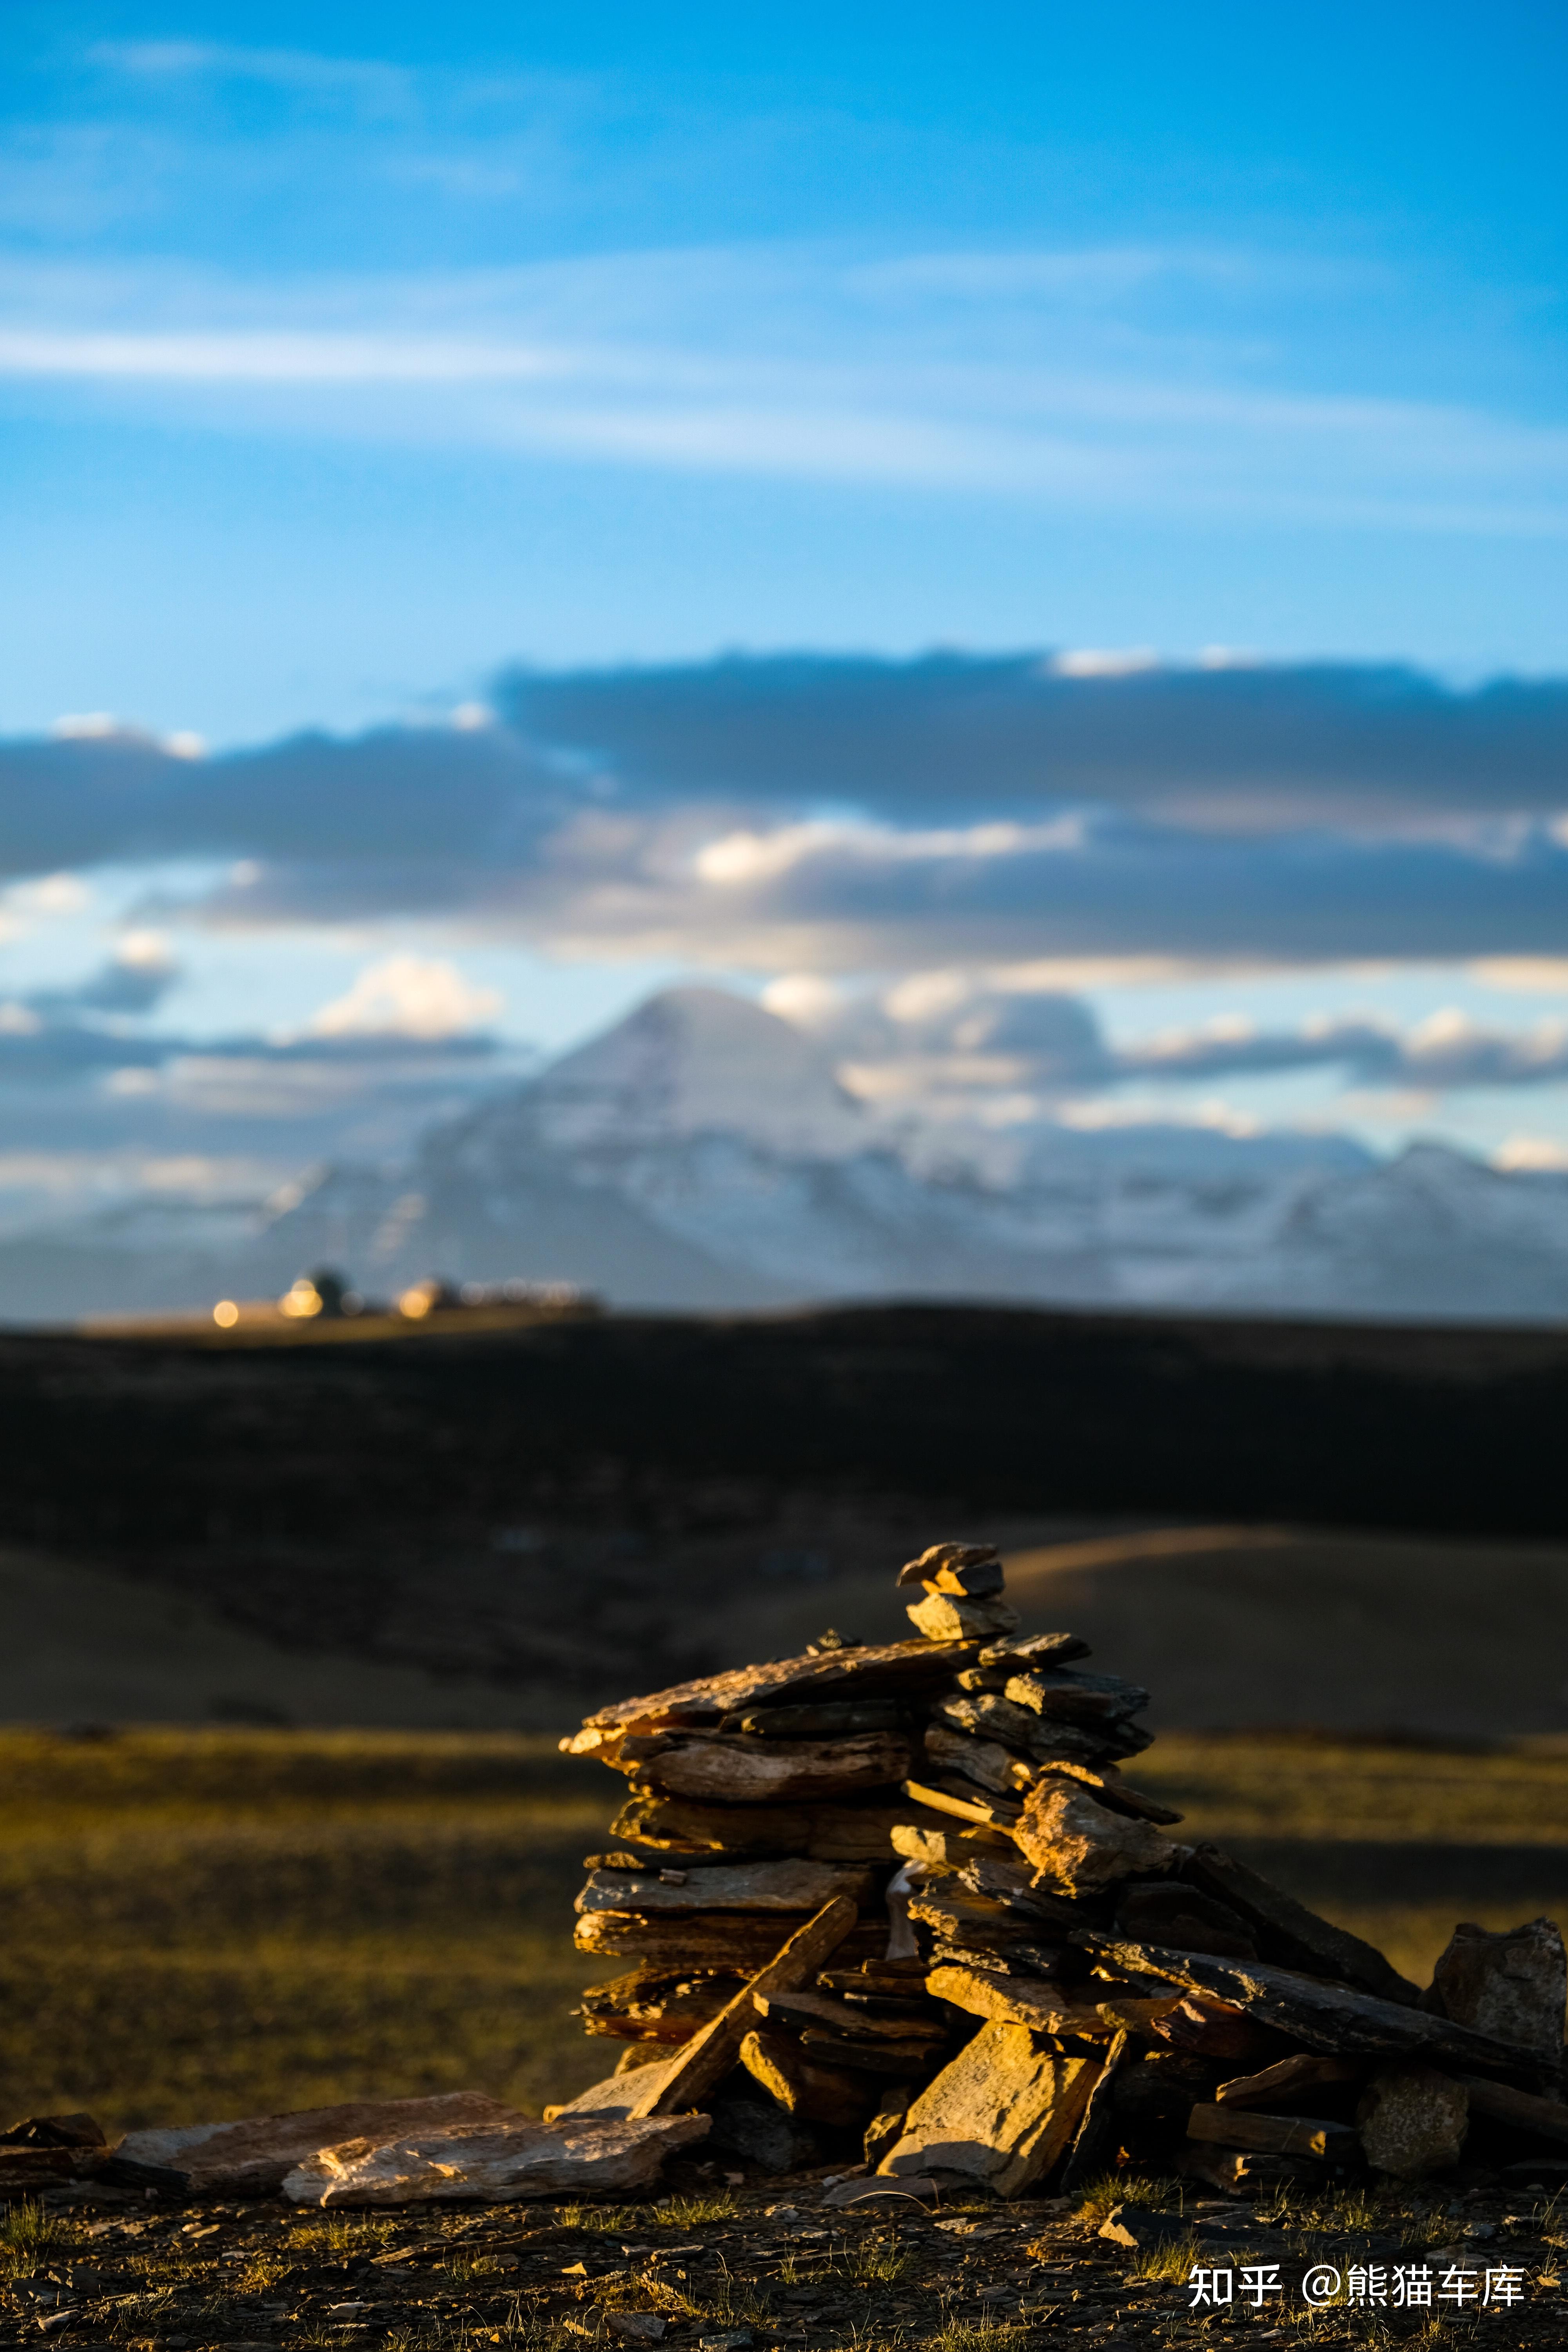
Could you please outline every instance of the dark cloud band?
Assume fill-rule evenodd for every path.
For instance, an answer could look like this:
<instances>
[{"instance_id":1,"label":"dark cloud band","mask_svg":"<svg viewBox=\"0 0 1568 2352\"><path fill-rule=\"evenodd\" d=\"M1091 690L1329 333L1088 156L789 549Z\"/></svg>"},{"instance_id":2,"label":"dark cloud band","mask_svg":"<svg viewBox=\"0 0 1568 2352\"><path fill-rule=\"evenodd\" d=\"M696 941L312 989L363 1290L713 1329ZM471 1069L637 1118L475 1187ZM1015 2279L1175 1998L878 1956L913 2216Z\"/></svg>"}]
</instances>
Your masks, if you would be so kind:
<instances>
[{"instance_id":1,"label":"dark cloud band","mask_svg":"<svg viewBox=\"0 0 1568 2352\"><path fill-rule=\"evenodd\" d=\"M1406 669L1322 666L1092 674L1041 656L889 662L804 656L645 671L511 676L499 694L509 722L481 729L388 728L347 742L313 735L197 762L133 735L0 746L0 869L18 877L70 867L209 857L234 869L195 909L207 920L249 926L426 917L466 929L601 957L656 954L752 970L928 968L945 961L1159 956L1201 964L1558 954L1568 929L1568 684L1503 682L1462 694Z\"/></svg>"},{"instance_id":2,"label":"dark cloud band","mask_svg":"<svg viewBox=\"0 0 1568 2352\"><path fill-rule=\"evenodd\" d=\"M1160 667L1085 675L1072 662L1032 655L994 658L939 656L907 663L805 656L555 676L512 672L499 697L516 726L534 739L582 747L640 794L793 802L835 800L906 818L916 813L954 815L1066 800L1154 808L1177 799L1259 823L1297 825L1313 807L1342 817L1392 807L1493 812L1568 805L1568 682L1503 680L1459 693L1409 667L1336 665Z\"/></svg>"}]
</instances>

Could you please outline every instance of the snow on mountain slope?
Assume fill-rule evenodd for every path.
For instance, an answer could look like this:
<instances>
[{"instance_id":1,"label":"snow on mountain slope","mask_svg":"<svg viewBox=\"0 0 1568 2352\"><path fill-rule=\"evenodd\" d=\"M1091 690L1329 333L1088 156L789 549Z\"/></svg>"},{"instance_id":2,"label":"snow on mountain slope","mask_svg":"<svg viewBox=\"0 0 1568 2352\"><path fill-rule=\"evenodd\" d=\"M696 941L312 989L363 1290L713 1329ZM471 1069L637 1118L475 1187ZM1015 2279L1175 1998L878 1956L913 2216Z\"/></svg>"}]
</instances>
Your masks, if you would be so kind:
<instances>
[{"instance_id":1,"label":"snow on mountain slope","mask_svg":"<svg viewBox=\"0 0 1568 2352\"><path fill-rule=\"evenodd\" d=\"M1439 1145L1414 1145L1394 1161L1302 1192L1267 1244L1251 1256L1198 1272L1186 1294L1194 1303L1265 1309L1419 1317L1437 1314L1502 1320L1557 1320L1568 1316L1568 1180L1557 1175L1499 1171Z\"/></svg>"},{"instance_id":2,"label":"snow on mountain slope","mask_svg":"<svg viewBox=\"0 0 1568 2352\"><path fill-rule=\"evenodd\" d=\"M536 1141L560 1152L589 1153L709 1133L738 1131L775 1151L803 1158L841 1157L865 1148L866 1115L838 1084L826 1054L791 1024L748 1001L709 987L682 987L661 992L608 1031L560 1059L512 1100Z\"/></svg>"},{"instance_id":3,"label":"snow on mountain slope","mask_svg":"<svg viewBox=\"0 0 1568 2352\"><path fill-rule=\"evenodd\" d=\"M627 1305L739 1305L892 1294L1325 1313L1535 1317L1568 1311L1568 1180L1500 1174L1435 1146L1384 1165L1346 1138L1277 1134L1247 1139L1191 1127L1076 1129L1041 1119L1005 1133L888 1116L842 1091L826 1051L773 1014L710 990L669 991L523 1087L435 1131L350 1258L364 1281L400 1280L437 1266L463 1278L518 1274L579 1280Z\"/></svg>"}]
</instances>

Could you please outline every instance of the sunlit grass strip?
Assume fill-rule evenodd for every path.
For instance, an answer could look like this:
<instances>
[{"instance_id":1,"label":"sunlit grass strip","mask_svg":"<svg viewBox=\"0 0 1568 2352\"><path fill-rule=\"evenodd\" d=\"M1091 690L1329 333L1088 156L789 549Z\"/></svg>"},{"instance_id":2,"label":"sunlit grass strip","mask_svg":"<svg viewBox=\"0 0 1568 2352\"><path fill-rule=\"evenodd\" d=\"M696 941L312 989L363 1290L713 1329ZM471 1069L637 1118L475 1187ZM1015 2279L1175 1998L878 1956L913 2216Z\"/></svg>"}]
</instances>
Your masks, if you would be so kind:
<instances>
[{"instance_id":1,"label":"sunlit grass strip","mask_svg":"<svg viewBox=\"0 0 1568 2352\"><path fill-rule=\"evenodd\" d=\"M1175 2178L1108 2172L1087 2185L1073 2217L1080 2223L1102 2222L1118 2205L1131 2204L1182 2212L1190 2185Z\"/></svg>"}]
</instances>

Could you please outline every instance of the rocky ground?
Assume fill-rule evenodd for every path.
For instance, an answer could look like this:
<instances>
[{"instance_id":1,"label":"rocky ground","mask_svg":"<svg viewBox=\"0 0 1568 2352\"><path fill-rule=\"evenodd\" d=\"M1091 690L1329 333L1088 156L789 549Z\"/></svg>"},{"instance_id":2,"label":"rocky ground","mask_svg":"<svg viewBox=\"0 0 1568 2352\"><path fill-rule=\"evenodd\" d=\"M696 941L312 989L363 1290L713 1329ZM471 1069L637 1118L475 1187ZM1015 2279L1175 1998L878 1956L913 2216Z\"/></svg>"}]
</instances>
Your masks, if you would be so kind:
<instances>
[{"instance_id":1,"label":"rocky ground","mask_svg":"<svg viewBox=\"0 0 1568 2352\"><path fill-rule=\"evenodd\" d=\"M725 2186L711 2165L682 2164L660 2201L613 2208L416 2207L387 2214L297 2212L279 2202L191 2205L135 2194L16 2207L0 2222L0 2344L115 2345L132 2352L287 2352L341 2344L349 2352L463 2352L490 2344L560 2352L590 2340L729 2352L931 2347L933 2352L1027 2352L1037 2337L1152 2345L1190 2341L1369 2346L1394 2336L1538 2348L1568 2345L1559 2269L1568 2241L1551 2168L1509 2188L1496 2179L1403 2193L1349 2190L1316 2210L1282 2199L1254 2206L1183 2192L1177 2183L1108 2183L1087 2199L998 2203L964 2194L930 2209L903 2197L835 2209L823 2171ZM1352 2264L1431 2271L1432 2307L1348 2305L1342 2292ZM1194 2306L1193 2266L1233 2274L1229 2305ZM1315 2310L1303 2298L1303 2280L1317 2270L1319 2297L1335 2295L1323 2269L1338 2273L1342 2294ZM1100 2234L1108 2212L1131 2192L1112 2227L1145 2243L1130 2247Z\"/></svg>"}]
</instances>

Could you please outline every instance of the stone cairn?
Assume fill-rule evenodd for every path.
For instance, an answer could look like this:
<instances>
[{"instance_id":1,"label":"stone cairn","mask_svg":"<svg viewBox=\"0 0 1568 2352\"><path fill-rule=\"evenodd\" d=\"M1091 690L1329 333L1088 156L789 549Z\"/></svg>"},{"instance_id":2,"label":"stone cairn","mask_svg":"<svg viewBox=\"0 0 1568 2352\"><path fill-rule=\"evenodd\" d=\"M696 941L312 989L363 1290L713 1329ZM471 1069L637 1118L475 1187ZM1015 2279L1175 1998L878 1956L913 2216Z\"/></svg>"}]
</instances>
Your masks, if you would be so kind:
<instances>
[{"instance_id":1,"label":"stone cairn","mask_svg":"<svg viewBox=\"0 0 1568 2352\"><path fill-rule=\"evenodd\" d=\"M1560 2093L1568 1968L1559 1931L1544 1919L1502 1935L1460 1926L1423 1992L1366 1942L1331 1924L1214 1844L1179 1842L1180 1815L1124 1781L1121 1767L1150 1745L1143 1688L1081 1666L1089 1644L1065 1632L1021 1637L994 1547L945 1541L902 1570L916 1639L866 1646L826 1633L801 1657L739 1669L601 1709L563 1747L626 1774L629 1791L577 1902L579 1949L628 1965L584 1996L585 2030L626 2044L616 2072L548 2117L709 2116L708 2150L771 2171L836 2160L920 2194L961 2179L1004 2194L1069 2192L1116 2168L1184 2172L1237 2195L1286 2179L1324 2182L1363 2168L1414 2179L1468 2159L1500 2163L1568 2137ZM860 2179L835 2194L877 2193Z\"/></svg>"}]
</instances>

